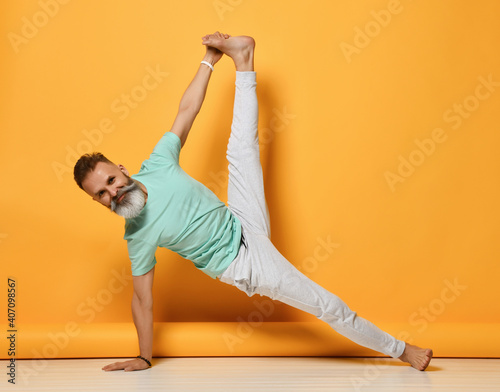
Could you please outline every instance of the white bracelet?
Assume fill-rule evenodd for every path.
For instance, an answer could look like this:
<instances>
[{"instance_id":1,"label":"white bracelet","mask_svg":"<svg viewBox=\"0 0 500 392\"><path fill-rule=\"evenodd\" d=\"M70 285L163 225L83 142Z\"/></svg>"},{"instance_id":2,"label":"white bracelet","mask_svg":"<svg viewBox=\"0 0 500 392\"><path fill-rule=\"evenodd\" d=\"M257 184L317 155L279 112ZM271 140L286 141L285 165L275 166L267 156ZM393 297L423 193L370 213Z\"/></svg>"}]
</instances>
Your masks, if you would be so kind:
<instances>
[{"instance_id":1,"label":"white bracelet","mask_svg":"<svg viewBox=\"0 0 500 392\"><path fill-rule=\"evenodd\" d=\"M212 71L213 73L214 69L213 65L206 61L201 61L201 64L204 64L208 66Z\"/></svg>"}]
</instances>

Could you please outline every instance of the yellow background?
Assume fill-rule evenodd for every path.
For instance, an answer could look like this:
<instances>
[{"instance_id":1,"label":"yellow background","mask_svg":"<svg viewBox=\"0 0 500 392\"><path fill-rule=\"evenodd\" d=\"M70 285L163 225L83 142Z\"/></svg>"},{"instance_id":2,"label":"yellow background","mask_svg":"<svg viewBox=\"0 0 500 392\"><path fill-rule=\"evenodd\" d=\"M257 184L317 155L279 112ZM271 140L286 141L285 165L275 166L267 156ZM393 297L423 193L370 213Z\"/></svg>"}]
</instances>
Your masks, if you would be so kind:
<instances>
[{"instance_id":1,"label":"yellow background","mask_svg":"<svg viewBox=\"0 0 500 392\"><path fill-rule=\"evenodd\" d=\"M264 1L235 0L205 1L39 1L3 2L1 16L0 164L2 168L0 239L1 276L0 305L7 306L7 276L17 279L16 313L18 357L49 357L138 355L130 308L132 287L122 220L94 202L75 185L71 170L78 156L90 146L136 173L162 134L170 129L181 97L205 52L200 37L216 30L255 37L262 161L274 244L301 271L342 298L354 311L395 335L410 338L416 344L433 347L437 356L500 356L498 334L500 322L499 261L500 186L499 181L500 26L498 1ZM258 310L266 299L248 296L197 271L191 263L164 249L157 250L154 316L163 333L155 335L155 355L299 355L374 354L344 341L342 352L340 335L320 329L330 344L324 345L314 317L276 302L268 315ZM227 167L225 151L230 129L234 91L234 67L228 57L217 64L203 107L181 153L181 166L194 178L206 184L226 203ZM58 349L42 351L69 326L84 331L61 341ZM229 332L243 341L232 351L213 343ZM430 139L442 130L433 150L421 153L414 139ZM163 72L152 89L140 89L151 68ZM247 335L237 329L260 312L261 316ZM135 95L134 107L124 112L123 94ZM106 121L114 127L111 132L93 131ZM165 334L175 328L182 343ZM7 354L3 338L0 358ZM7 329L5 311L1 329Z\"/></svg>"}]
</instances>

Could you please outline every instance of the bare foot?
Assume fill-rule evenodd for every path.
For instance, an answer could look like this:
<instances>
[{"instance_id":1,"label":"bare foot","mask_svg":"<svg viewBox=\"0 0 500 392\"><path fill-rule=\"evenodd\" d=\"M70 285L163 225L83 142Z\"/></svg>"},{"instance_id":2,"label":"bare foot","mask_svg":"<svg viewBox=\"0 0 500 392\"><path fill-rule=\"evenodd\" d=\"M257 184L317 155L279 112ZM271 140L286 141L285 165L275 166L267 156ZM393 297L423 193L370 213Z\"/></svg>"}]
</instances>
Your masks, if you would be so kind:
<instances>
[{"instance_id":1,"label":"bare foot","mask_svg":"<svg viewBox=\"0 0 500 392\"><path fill-rule=\"evenodd\" d=\"M233 59L237 71L253 71L253 55L255 46L255 42L253 38L248 36L227 37L217 32L215 34L211 34L202 38L202 44L216 48Z\"/></svg>"},{"instance_id":2,"label":"bare foot","mask_svg":"<svg viewBox=\"0 0 500 392\"><path fill-rule=\"evenodd\" d=\"M409 363L413 367L421 371L425 370L429 364L432 357L433 353L431 349L423 349L417 346L412 345L406 342L406 346L403 354L399 358L401 361Z\"/></svg>"}]
</instances>

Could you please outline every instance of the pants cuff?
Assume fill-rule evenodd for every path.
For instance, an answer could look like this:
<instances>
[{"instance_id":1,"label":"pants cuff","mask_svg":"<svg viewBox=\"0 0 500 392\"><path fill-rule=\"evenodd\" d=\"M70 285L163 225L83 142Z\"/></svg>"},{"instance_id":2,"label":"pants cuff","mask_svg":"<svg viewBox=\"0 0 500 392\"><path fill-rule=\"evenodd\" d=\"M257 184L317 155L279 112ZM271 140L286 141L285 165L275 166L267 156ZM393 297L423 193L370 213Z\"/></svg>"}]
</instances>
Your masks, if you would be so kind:
<instances>
[{"instance_id":1,"label":"pants cuff","mask_svg":"<svg viewBox=\"0 0 500 392\"><path fill-rule=\"evenodd\" d=\"M256 83L256 72L254 71L236 71L236 82L247 83Z\"/></svg>"}]
</instances>

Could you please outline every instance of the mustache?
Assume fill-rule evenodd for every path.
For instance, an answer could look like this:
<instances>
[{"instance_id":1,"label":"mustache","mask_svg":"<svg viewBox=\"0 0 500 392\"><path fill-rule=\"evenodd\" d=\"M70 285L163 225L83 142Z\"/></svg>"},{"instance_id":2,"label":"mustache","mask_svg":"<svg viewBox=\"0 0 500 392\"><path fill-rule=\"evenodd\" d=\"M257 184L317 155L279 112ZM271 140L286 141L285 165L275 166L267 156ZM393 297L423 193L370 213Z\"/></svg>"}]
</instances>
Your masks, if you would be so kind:
<instances>
[{"instance_id":1,"label":"mustache","mask_svg":"<svg viewBox=\"0 0 500 392\"><path fill-rule=\"evenodd\" d=\"M112 211L115 211L117 206L118 206L117 201L122 195L133 190L137 188L139 186L131 179L130 178L128 184L124 186L118 191L116 195L111 201L111 206L110 206Z\"/></svg>"}]
</instances>

